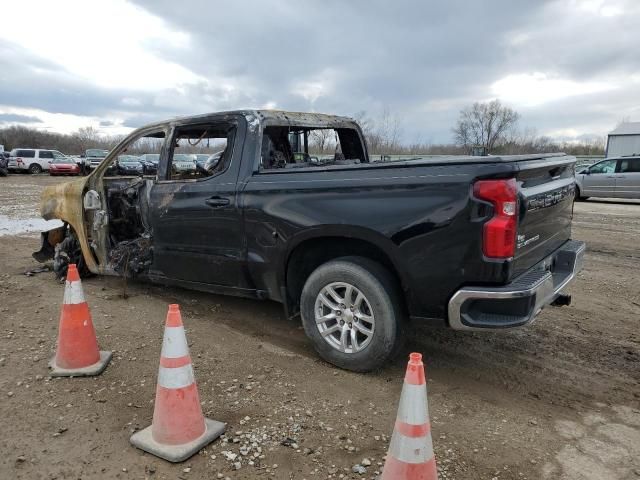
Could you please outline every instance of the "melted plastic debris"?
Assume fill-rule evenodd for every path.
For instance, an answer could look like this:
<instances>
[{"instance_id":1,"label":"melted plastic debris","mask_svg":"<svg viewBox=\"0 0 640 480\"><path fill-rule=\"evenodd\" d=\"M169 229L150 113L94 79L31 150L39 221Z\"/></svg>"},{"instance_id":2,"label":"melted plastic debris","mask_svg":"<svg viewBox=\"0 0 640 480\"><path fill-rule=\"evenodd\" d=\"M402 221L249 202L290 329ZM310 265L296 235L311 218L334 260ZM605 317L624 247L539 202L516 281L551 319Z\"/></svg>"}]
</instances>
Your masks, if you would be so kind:
<instances>
[{"instance_id":1,"label":"melted plastic debris","mask_svg":"<svg viewBox=\"0 0 640 480\"><path fill-rule=\"evenodd\" d=\"M151 243L151 239L148 235L133 240L123 241L117 244L109 253L109 261L113 269L120 275L130 277L134 277L146 271L151 266L153 253Z\"/></svg>"}]
</instances>

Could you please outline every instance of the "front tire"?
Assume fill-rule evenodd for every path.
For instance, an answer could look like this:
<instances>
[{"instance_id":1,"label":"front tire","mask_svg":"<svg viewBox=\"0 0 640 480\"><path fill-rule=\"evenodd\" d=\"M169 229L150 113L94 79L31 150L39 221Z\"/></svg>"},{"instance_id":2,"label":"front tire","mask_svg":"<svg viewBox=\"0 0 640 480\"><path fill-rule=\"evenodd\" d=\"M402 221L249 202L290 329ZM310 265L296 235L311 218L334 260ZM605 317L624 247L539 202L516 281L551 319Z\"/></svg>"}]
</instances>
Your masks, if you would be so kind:
<instances>
[{"instance_id":1,"label":"front tire","mask_svg":"<svg viewBox=\"0 0 640 480\"><path fill-rule=\"evenodd\" d=\"M341 257L321 265L308 278L303 288L301 298L301 313L304 329L319 355L328 362L345 369L358 372L366 372L382 367L397 350L403 338L404 313L397 283L389 271L378 263L363 257Z\"/></svg>"}]
</instances>

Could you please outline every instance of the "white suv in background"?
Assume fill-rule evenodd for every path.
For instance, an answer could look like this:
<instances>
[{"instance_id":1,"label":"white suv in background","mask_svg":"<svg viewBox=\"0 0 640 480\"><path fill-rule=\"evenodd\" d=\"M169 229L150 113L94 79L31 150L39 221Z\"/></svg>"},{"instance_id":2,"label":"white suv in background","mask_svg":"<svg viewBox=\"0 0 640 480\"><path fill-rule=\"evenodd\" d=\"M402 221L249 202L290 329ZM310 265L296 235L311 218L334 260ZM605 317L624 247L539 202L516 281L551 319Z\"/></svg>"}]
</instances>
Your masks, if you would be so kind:
<instances>
[{"instance_id":1,"label":"white suv in background","mask_svg":"<svg viewBox=\"0 0 640 480\"><path fill-rule=\"evenodd\" d=\"M50 163L55 159L60 158L66 158L66 156L60 152L55 150L41 149L16 148L10 151L8 169L12 171L28 171L31 173L36 174L49 170Z\"/></svg>"}]
</instances>

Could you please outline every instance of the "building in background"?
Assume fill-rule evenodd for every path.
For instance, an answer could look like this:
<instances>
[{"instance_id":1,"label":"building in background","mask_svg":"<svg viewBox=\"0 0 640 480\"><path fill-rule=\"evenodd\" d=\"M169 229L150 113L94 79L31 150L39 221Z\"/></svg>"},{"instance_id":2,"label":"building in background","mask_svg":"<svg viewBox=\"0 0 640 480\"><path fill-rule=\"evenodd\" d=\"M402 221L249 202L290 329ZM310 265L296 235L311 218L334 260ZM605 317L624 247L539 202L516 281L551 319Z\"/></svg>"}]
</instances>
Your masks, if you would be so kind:
<instances>
[{"instance_id":1,"label":"building in background","mask_svg":"<svg viewBox=\"0 0 640 480\"><path fill-rule=\"evenodd\" d=\"M640 155L640 122L624 122L608 134L607 144L605 152L605 157L616 157L623 156Z\"/></svg>"}]
</instances>

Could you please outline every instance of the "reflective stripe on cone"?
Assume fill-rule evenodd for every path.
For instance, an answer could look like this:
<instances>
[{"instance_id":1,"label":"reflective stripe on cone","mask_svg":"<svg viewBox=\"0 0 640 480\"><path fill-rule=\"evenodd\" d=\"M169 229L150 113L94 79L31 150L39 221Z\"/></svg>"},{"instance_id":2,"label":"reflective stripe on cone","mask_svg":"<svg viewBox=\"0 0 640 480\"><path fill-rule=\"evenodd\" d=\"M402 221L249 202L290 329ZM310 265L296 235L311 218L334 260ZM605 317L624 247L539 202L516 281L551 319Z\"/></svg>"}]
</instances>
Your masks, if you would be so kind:
<instances>
[{"instance_id":1,"label":"reflective stripe on cone","mask_svg":"<svg viewBox=\"0 0 640 480\"><path fill-rule=\"evenodd\" d=\"M81 304L86 302L83 291L81 283L79 280L75 281L71 281L67 280L65 283L65 290L63 302L65 304Z\"/></svg>"},{"instance_id":2,"label":"reflective stripe on cone","mask_svg":"<svg viewBox=\"0 0 640 480\"><path fill-rule=\"evenodd\" d=\"M425 384L420 385L416 385L405 383L401 395L398 411L397 420L408 424L417 425L426 424L429 420L429 415L427 403L427 392Z\"/></svg>"},{"instance_id":3,"label":"reflective stripe on cone","mask_svg":"<svg viewBox=\"0 0 640 480\"><path fill-rule=\"evenodd\" d=\"M184 327L182 326L170 327L166 326L164 334L161 357L166 358L176 358L190 355L189 354Z\"/></svg>"},{"instance_id":4,"label":"reflective stripe on cone","mask_svg":"<svg viewBox=\"0 0 640 480\"><path fill-rule=\"evenodd\" d=\"M430 435L426 435L419 437L413 437L407 436L395 431L392 438L388 453L396 459L405 463L417 464L424 463L430 460L434 457L432 441Z\"/></svg>"}]
</instances>

